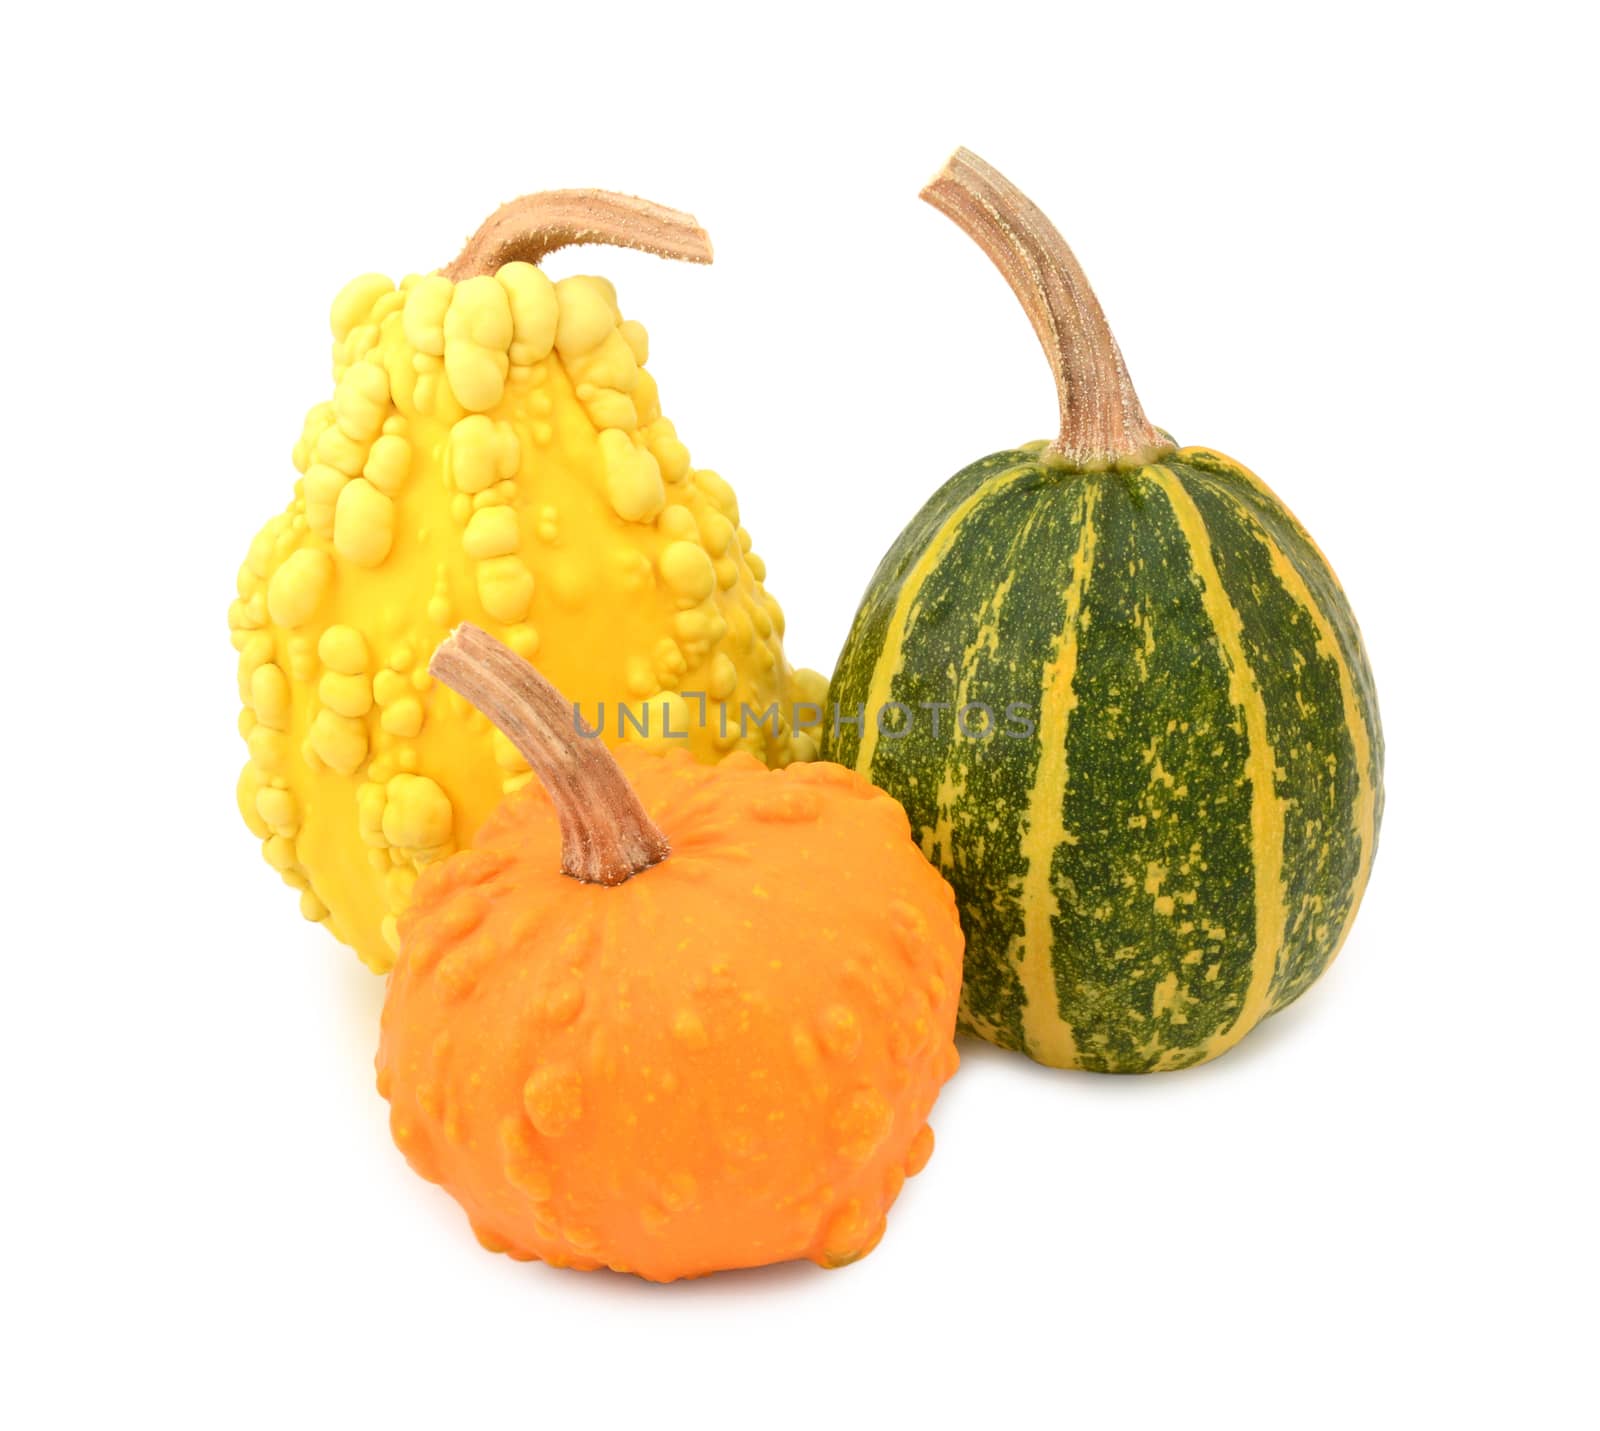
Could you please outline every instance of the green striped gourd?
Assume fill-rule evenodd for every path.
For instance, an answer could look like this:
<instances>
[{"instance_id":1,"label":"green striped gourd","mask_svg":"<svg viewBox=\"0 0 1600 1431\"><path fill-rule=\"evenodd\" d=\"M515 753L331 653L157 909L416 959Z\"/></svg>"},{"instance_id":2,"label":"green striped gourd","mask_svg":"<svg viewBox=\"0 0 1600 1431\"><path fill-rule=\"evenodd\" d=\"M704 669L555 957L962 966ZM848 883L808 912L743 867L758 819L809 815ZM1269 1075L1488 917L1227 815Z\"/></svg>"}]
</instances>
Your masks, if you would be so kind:
<instances>
[{"instance_id":1,"label":"green striped gourd","mask_svg":"<svg viewBox=\"0 0 1600 1431\"><path fill-rule=\"evenodd\" d=\"M1367 884L1381 816L1383 747L1373 682L1356 621L1326 558L1285 505L1247 469L1209 448L1179 447L1146 420L1098 303L1064 240L1028 199L976 156L961 150L922 196L952 217L991 255L1024 305L1054 366L1063 419L1059 438L989 455L955 475L925 505L879 564L838 662L824 754L867 775L903 803L926 853L957 890L967 942L962 1019L967 1031L1055 1066L1127 1073L1182 1068L1217 1056L1306 990L1337 954Z\"/></svg>"}]
</instances>

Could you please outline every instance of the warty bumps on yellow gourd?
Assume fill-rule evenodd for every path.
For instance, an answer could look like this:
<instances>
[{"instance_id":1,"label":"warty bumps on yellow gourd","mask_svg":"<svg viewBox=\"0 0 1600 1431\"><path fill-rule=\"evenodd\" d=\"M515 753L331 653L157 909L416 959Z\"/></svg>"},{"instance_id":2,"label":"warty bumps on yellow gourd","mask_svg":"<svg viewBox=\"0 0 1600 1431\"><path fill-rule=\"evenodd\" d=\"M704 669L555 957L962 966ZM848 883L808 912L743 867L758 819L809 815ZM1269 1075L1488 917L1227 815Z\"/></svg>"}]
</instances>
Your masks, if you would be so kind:
<instances>
[{"instance_id":1,"label":"warty bumps on yellow gourd","mask_svg":"<svg viewBox=\"0 0 1600 1431\"><path fill-rule=\"evenodd\" d=\"M393 963L397 920L420 869L466 843L502 796L530 779L524 760L482 716L427 675L430 655L455 623L473 621L540 666L592 719L604 701L607 735L687 748L705 762L742 748L775 767L817 754L812 732L792 727L793 704L822 699L822 677L790 669L782 650L783 619L726 481L698 468L659 405L643 326L623 318L611 283L588 275L551 281L536 264L562 244L605 242L706 263L711 245L691 217L637 199L591 191L560 191L521 199L496 211L449 268L400 283L369 273L350 282L332 303L335 395L311 408L292 456L301 475L290 503L251 542L230 614L249 757L237 786L240 809L269 862L301 895L301 906L381 973ZM741 704L761 713L777 705L774 719L739 721Z\"/></svg>"}]
</instances>

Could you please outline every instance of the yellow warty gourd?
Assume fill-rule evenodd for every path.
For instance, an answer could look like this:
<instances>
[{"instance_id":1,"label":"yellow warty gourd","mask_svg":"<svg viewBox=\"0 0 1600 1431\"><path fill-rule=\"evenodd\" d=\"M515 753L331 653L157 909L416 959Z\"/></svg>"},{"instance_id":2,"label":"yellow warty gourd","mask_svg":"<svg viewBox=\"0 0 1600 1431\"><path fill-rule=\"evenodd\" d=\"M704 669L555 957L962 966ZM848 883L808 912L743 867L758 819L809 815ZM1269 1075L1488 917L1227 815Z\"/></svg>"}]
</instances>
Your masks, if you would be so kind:
<instances>
[{"instance_id":1,"label":"yellow warty gourd","mask_svg":"<svg viewBox=\"0 0 1600 1431\"><path fill-rule=\"evenodd\" d=\"M239 806L270 864L301 894L301 907L381 973L393 963L397 920L421 868L465 845L502 796L530 779L524 760L479 713L427 675L429 657L454 624L467 620L496 634L579 703L589 723L604 702L605 736L687 748L705 762L742 748L774 767L816 756L813 731L796 727L795 704L821 701L823 678L788 666L781 645L784 623L727 482L697 468L659 405L642 326L622 317L611 283L584 275L551 282L536 264L556 246L601 241L706 263L711 246L690 217L638 200L587 190L518 199L495 213L448 269L394 284L377 274L353 279L332 303L335 395L311 409L293 455L300 476L290 505L251 542L230 612L249 758L238 785Z\"/></svg>"}]
</instances>

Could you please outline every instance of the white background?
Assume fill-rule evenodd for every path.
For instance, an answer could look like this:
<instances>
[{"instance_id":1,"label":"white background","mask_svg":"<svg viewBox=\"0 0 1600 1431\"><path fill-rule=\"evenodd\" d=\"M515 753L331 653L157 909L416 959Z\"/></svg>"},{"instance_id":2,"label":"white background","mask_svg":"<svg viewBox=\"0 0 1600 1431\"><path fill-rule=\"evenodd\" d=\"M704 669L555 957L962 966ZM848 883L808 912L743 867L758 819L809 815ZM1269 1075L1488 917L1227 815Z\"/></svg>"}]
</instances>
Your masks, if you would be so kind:
<instances>
[{"instance_id":1,"label":"white background","mask_svg":"<svg viewBox=\"0 0 1600 1431\"><path fill-rule=\"evenodd\" d=\"M5 21L5 354L3 930L3 1420L10 1425L766 1426L1595 1425L1595 517L1594 41L1579 5L1011 6L702 9L573 3L401 11L32 7ZM596 184L694 210L718 245L709 271L596 249L558 254L551 272L604 271L648 329L664 404L696 457L734 482L802 663L829 668L877 557L937 482L976 456L1054 431L1049 374L1022 314L978 250L915 195L957 142L997 163L1057 220L1096 284L1154 421L1247 461L1285 496L1334 559L1365 628L1389 739L1388 815L1366 908L1336 968L1309 996L1214 1066L1137 1080L1049 1072L974 1044L934 1114L939 1147L866 1262L833 1274L802 1266L665 1287L518 1265L480 1252L452 1203L409 1173L391 1144L370 1069L382 984L296 912L234 813L236 692L224 613L248 538L287 498L302 412L329 393L327 303L349 276L435 267L498 201L535 188Z\"/></svg>"}]
</instances>

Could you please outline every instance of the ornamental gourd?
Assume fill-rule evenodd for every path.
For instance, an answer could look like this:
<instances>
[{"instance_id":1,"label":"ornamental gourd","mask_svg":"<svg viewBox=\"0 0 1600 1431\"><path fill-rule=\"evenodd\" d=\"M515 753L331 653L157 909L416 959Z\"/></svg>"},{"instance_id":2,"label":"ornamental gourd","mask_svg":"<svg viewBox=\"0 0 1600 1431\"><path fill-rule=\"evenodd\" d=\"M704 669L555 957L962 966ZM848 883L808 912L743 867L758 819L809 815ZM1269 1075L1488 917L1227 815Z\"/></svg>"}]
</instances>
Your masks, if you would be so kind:
<instances>
[{"instance_id":1,"label":"ornamental gourd","mask_svg":"<svg viewBox=\"0 0 1600 1431\"><path fill-rule=\"evenodd\" d=\"M527 663L480 631L465 626L433 656L434 674L486 711L529 761L538 779L499 806L467 850L425 870L401 924L401 951L387 990L377 1068L395 1139L414 1169L456 1197L485 1248L558 1265L630 1271L656 1281L799 1258L838 1267L871 1251L904 1180L925 1165L933 1144L926 1116L958 1060L953 1038L961 970L961 933L950 887L920 855L899 805L849 770L816 762L771 771L743 752L716 766L581 738L560 695Z\"/></svg>"},{"instance_id":2,"label":"ornamental gourd","mask_svg":"<svg viewBox=\"0 0 1600 1431\"><path fill-rule=\"evenodd\" d=\"M783 613L768 593L733 491L715 472L698 468L659 407L642 326L621 316L611 284L593 276L549 280L536 264L562 244L606 242L696 262L710 262L710 242L689 216L617 194L569 190L526 197L496 211L446 270L394 284L375 274L354 279L333 302L335 396L311 409L293 458L302 475L290 505L252 541L230 612L249 758L238 787L241 812L286 882L302 890L301 906L381 973L392 962L396 923L420 868L465 843L503 794L529 779L522 757L465 704L434 687L426 667L438 639L463 618L485 625L546 670L607 729L662 745L679 736L698 759L715 760L740 746L774 766L817 754L812 735L786 724L796 702L818 698L821 678L791 671L782 651ZM742 704L780 716L762 724L721 718Z\"/></svg>"},{"instance_id":3,"label":"ornamental gourd","mask_svg":"<svg viewBox=\"0 0 1600 1431\"><path fill-rule=\"evenodd\" d=\"M1071 251L1041 212L994 170L963 149L922 194L983 246L1024 305L1053 365L1061 407L1061 436L989 456L959 472L932 497L885 556L866 593L838 664L832 695L840 716L866 708L861 728L836 718L824 735L825 755L851 765L902 800L925 851L957 889L967 943L962 1025L973 1033L1051 1065L1123 1072L1181 1068L1217 1056L1302 993L1330 963L1349 931L1368 879L1381 817L1383 749L1373 682L1356 621L1329 564L1302 526L1259 478L1210 448L1180 447L1146 420L1102 313ZM946 723L935 735L927 702L943 706Z\"/></svg>"}]
</instances>

